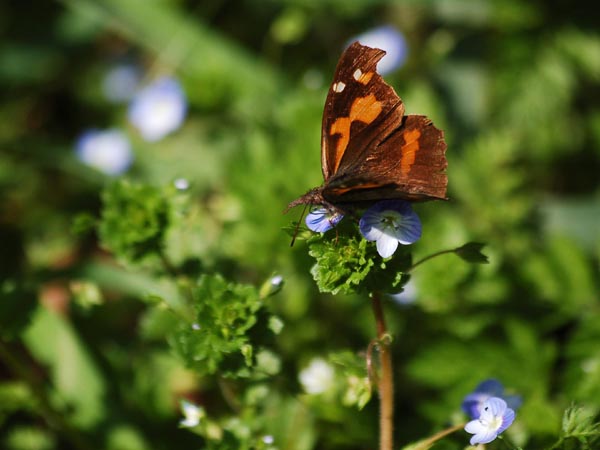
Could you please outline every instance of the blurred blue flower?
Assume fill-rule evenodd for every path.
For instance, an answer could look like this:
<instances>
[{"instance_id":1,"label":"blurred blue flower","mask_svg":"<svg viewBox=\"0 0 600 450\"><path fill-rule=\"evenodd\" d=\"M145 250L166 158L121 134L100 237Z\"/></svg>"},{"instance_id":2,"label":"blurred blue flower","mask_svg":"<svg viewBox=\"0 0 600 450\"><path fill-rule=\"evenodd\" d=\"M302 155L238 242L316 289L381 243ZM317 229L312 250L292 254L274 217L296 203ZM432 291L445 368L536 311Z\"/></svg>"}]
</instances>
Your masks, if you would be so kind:
<instances>
[{"instance_id":1,"label":"blurred blue flower","mask_svg":"<svg viewBox=\"0 0 600 450\"><path fill-rule=\"evenodd\" d=\"M130 104L128 115L129 120L140 132L143 138L148 141L158 141L168 134L178 129L182 124L185 118L187 109L187 103L185 95L178 81L169 77L163 77L144 88L137 93Z\"/></svg>"},{"instance_id":2,"label":"blurred blue flower","mask_svg":"<svg viewBox=\"0 0 600 450\"><path fill-rule=\"evenodd\" d=\"M392 256L399 244L408 245L417 241L421 236L421 222L417 215L412 209L410 203L402 200L383 200L370 207L364 214L360 220L359 225L362 234L368 241L376 241L377 251L384 258Z\"/></svg>"},{"instance_id":3,"label":"blurred blue flower","mask_svg":"<svg viewBox=\"0 0 600 450\"><path fill-rule=\"evenodd\" d=\"M102 88L105 96L108 100L116 103L128 101L133 97L141 81L142 75L141 70L137 67L131 64L120 64L111 68L103 79Z\"/></svg>"},{"instance_id":4,"label":"blurred blue flower","mask_svg":"<svg viewBox=\"0 0 600 450\"><path fill-rule=\"evenodd\" d=\"M180 191L185 191L185 190L189 189L190 185L189 181L185 178L176 178L173 183L176 189Z\"/></svg>"},{"instance_id":5,"label":"blurred blue flower","mask_svg":"<svg viewBox=\"0 0 600 450\"><path fill-rule=\"evenodd\" d=\"M305 222L308 228L313 231L323 233L334 227L343 218L343 214L323 207L319 207L310 211L305 218Z\"/></svg>"},{"instance_id":6,"label":"blurred blue flower","mask_svg":"<svg viewBox=\"0 0 600 450\"><path fill-rule=\"evenodd\" d=\"M522 402L522 398L517 395L504 395L504 386L498 381L494 379L489 379L480 383L473 392L467 395L462 402L462 410L473 419L478 419L483 409L483 404L490 398L494 397L501 398L506 401L509 407L515 410L521 406Z\"/></svg>"},{"instance_id":7,"label":"blurred blue flower","mask_svg":"<svg viewBox=\"0 0 600 450\"><path fill-rule=\"evenodd\" d=\"M400 293L390 294L389 295L395 303L403 306L407 306L413 304L416 300L418 292L415 282L411 279L407 284L403 286L403 289Z\"/></svg>"},{"instance_id":8,"label":"blurred blue flower","mask_svg":"<svg viewBox=\"0 0 600 450\"><path fill-rule=\"evenodd\" d=\"M76 153L78 157L83 163L92 167L108 175L117 175L127 171L133 160L133 156L129 140L125 134L121 131L116 129L102 130L96 130L92 129L85 132L79 137L76 143Z\"/></svg>"},{"instance_id":9,"label":"blurred blue flower","mask_svg":"<svg viewBox=\"0 0 600 450\"><path fill-rule=\"evenodd\" d=\"M185 418L180 421L180 427L191 428L196 427L205 416L206 415L204 409L196 405L185 400L181 400L180 404L182 412Z\"/></svg>"},{"instance_id":10,"label":"blurred blue flower","mask_svg":"<svg viewBox=\"0 0 600 450\"><path fill-rule=\"evenodd\" d=\"M483 403L481 413L478 419L470 421L466 424L464 430L473 435L470 440L470 445L485 444L492 441L512 424L515 418L515 413L507 404L503 399L495 397L491 397Z\"/></svg>"},{"instance_id":11,"label":"blurred blue flower","mask_svg":"<svg viewBox=\"0 0 600 450\"><path fill-rule=\"evenodd\" d=\"M384 75L392 72L398 69L405 63L408 53L408 48L406 40L402 33L392 26L387 25L375 28L353 38L349 43L351 43L357 40L362 44L371 47L379 48L386 51L386 55L380 60L377 67L380 74Z\"/></svg>"}]
</instances>

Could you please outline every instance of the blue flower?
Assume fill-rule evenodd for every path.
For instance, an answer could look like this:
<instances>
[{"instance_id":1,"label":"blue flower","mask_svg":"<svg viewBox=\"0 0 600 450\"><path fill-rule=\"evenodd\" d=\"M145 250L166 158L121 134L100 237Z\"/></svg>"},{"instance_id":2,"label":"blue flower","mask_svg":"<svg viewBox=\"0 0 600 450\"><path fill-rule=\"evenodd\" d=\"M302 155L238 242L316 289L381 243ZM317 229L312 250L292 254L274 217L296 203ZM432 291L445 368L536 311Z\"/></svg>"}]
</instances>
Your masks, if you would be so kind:
<instances>
[{"instance_id":1,"label":"blue flower","mask_svg":"<svg viewBox=\"0 0 600 450\"><path fill-rule=\"evenodd\" d=\"M140 132L143 138L148 141L158 141L168 134L176 130L181 126L186 115L187 105L185 95L178 81L173 78L164 77L157 80L137 93L129 107L128 116L129 120Z\"/></svg>"},{"instance_id":2,"label":"blue flower","mask_svg":"<svg viewBox=\"0 0 600 450\"><path fill-rule=\"evenodd\" d=\"M467 395L462 402L462 410L473 419L478 419L483 409L483 403L492 397L496 397L501 398L506 401L509 407L515 410L521 406L522 400L520 396L516 395L504 395L504 386L498 381L494 379L489 379L480 383L473 392Z\"/></svg>"},{"instance_id":3,"label":"blue flower","mask_svg":"<svg viewBox=\"0 0 600 450\"><path fill-rule=\"evenodd\" d=\"M343 218L343 214L322 207L311 210L304 220L308 228L313 231L323 233L334 227Z\"/></svg>"},{"instance_id":4,"label":"blue flower","mask_svg":"<svg viewBox=\"0 0 600 450\"><path fill-rule=\"evenodd\" d=\"M412 304L417 300L418 291L414 281L412 279L405 285L404 285L401 292L393 294L389 294L393 301L398 304L403 306L407 306Z\"/></svg>"},{"instance_id":5,"label":"blue flower","mask_svg":"<svg viewBox=\"0 0 600 450\"><path fill-rule=\"evenodd\" d=\"M379 48L386 51L386 55L380 60L377 67L380 74L384 75L392 72L401 67L406 60L408 52L408 48L404 35L392 26L387 25L375 28L353 38L351 42L358 40L361 44L371 47Z\"/></svg>"},{"instance_id":6,"label":"blue flower","mask_svg":"<svg viewBox=\"0 0 600 450\"><path fill-rule=\"evenodd\" d=\"M132 98L139 86L142 76L141 70L132 64L120 64L111 68L104 78L102 85L103 92L106 98L110 101L116 103L129 101Z\"/></svg>"},{"instance_id":7,"label":"blue flower","mask_svg":"<svg viewBox=\"0 0 600 450\"><path fill-rule=\"evenodd\" d=\"M470 421L466 424L464 429L469 433L474 434L470 440L470 445L485 444L492 441L512 424L515 418L515 411L508 407L506 402L502 399L497 397L491 397L483 403L481 413L478 419Z\"/></svg>"},{"instance_id":8,"label":"blue flower","mask_svg":"<svg viewBox=\"0 0 600 450\"><path fill-rule=\"evenodd\" d=\"M75 145L78 158L85 164L90 166L108 175L117 175L127 171L133 160L133 156L130 143L126 135L121 131L116 129L102 130L96 130L92 129L85 132L79 137Z\"/></svg>"},{"instance_id":9,"label":"blue flower","mask_svg":"<svg viewBox=\"0 0 600 450\"><path fill-rule=\"evenodd\" d=\"M384 258L390 257L396 250L399 244L408 245L417 241L421 236L421 222L417 215L412 209L410 203L402 200L384 200L377 203L367 210L360 220L359 225L362 234L368 241L376 241L377 251Z\"/></svg>"}]
</instances>

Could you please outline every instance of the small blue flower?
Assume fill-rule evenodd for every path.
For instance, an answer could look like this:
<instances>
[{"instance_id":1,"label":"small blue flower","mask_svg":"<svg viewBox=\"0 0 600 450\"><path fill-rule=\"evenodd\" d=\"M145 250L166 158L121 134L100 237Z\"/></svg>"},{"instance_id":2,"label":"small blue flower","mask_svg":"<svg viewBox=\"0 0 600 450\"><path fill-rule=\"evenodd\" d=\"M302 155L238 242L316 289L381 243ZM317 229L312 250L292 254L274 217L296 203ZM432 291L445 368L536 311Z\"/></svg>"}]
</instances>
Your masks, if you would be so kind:
<instances>
[{"instance_id":1,"label":"small blue flower","mask_svg":"<svg viewBox=\"0 0 600 450\"><path fill-rule=\"evenodd\" d=\"M387 25L375 28L353 38L351 42L358 40L361 44L371 47L378 48L386 51L386 55L380 60L377 67L380 74L384 75L393 72L402 66L406 60L408 53L408 47L404 35L392 26Z\"/></svg>"},{"instance_id":2,"label":"small blue flower","mask_svg":"<svg viewBox=\"0 0 600 450\"><path fill-rule=\"evenodd\" d=\"M462 402L462 410L473 419L478 419L482 411L484 402L493 397L501 398L506 401L509 407L515 410L521 406L522 400L520 396L516 395L504 395L504 386L498 381L494 379L489 379L480 383L473 392L467 395Z\"/></svg>"},{"instance_id":3,"label":"small blue flower","mask_svg":"<svg viewBox=\"0 0 600 450\"><path fill-rule=\"evenodd\" d=\"M129 121L139 130L143 138L148 141L158 141L168 134L178 129L182 124L185 118L187 109L187 103L185 95L178 81L169 77L164 77L157 80L137 93L131 103L128 112Z\"/></svg>"},{"instance_id":4,"label":"small blue flower","mask_svg":"<svg viewBox=\"0 0 600 450\"><path fill-rule=\"evenodd\" d=\"M418 291L414 281L411 280L405 285L400 293L390 294L390 296L394 302L402 306L407 306L412 304L417 300Z\"/></svg>"},{"instance_id":5,"label":"small blue flower","mask_svg":"<svg viewBox=\"0 0 600 450\"><path fill-rule=\"evenodd\" d=\"M323 233L334 227L343 218L343 214L322 207L311 210L304 220L309 229L315 232Z\"/></svg>"},{"instance_id":6,"label":"small blue flower","mask_svg":"<svg viewBox=\"0 0 600 450\"><path fill-rule=\"evenodd\" d=\"M359 225L362 234L368 241L376 241L377 251L384 258L392 256L399 244L408 245L417 241L421 236L422 229L420 220L408 202L401 200L384 200L377 203L367 210L360 220Z\"/></svg>"},{"instance_id":7,"label":"small blue flower","mask_svg":"<svg viewBox=\"0 0 600 450\"><path fill-rule=\"evenodd\" d=\"M115 103L125 102L131 100L139 86L142 78L142 73L140 69L132 64L120 64L111 68L104 78L102 85L103 93L108 100Z\"/></svg>"},{"instance_id":8,"label":"small blue flower","mask_svg":"<svg viewBox=\"0 0 600 450\"><path fill-rule=\"evenodd\" d=\"M117 129L101 130L92 129L85 132L79 137L75 145L76 154L83 163L92 167L108 175L118 175L126 171L133 161L133 156L129 140L123 132Z\"/></svg>"},{"instance_id":9,"label":"small blue flower","mask_svg":"<svg viewBox=\"0 0 600 450\"><path fill-rule=\"evenodd\" d=\"M515 411L508 407L506 402L502 399L497 397L491 397L483 403L481 414L478 419L470 421L466 424L464 430L473 435L470 440L470 445L485 444L492 441L512 424L515 418Z\"/></svg>"}]
</instances>

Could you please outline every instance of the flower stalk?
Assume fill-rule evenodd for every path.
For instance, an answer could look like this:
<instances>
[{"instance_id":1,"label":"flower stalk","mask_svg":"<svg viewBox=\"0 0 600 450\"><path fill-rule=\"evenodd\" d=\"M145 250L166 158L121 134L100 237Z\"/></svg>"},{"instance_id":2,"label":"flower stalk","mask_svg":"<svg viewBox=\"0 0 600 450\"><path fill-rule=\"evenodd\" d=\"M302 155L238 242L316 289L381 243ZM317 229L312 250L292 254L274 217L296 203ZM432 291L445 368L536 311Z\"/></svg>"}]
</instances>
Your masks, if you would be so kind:
<instances>
[{"instance_id":1,"label":"flower stalk","mask_svg":"<svg viewBox=\"0 0 600 450\"><path fill-rule=\"evenodd\" d=\"M392 362L390 343L389 336L387 331L380 293L376 292L372 294L372 305L376 323L377 333L377 339L379 348L380 370L381 372L378 381L378 388L380 403L380 450L393 450L393 427L394 405L394 392Z\"/></svg>"}]
</instances>

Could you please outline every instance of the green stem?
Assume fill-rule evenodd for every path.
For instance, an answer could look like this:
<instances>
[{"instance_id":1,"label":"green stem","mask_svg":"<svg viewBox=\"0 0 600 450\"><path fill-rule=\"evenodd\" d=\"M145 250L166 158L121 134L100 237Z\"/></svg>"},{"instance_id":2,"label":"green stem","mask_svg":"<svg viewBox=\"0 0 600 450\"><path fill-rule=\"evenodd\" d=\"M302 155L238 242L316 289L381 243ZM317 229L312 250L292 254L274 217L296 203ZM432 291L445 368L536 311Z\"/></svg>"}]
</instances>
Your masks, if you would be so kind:
<instances>
[{"instance_id":1,"label":"green stem","mask_svg":"<svg viewBox=\"0 0 600 450\"><path fill-rule=\"evenodd\" d=\"M391 352L385 321L380 293L373 293L372 300L372 305L376 323L379 346L379 353L381 374L379 378L378 388L380 401L380 450L393 450L393 435L394 395L393 376Z\"/></svg>"},{"instance_id":2,"label":"green stem","mask_svg":"<svg viewBox=\"0 0 600 450\"><path fill-rule=\"evenodd\" d=\"M413 264L406 272L410 272L418 266L425 262L438 256L451 253L455 253L456 252L456 248L452 249L451 249L439 251L427 256Z\"/></svg>"},{"instance_id":3,"label":"green stem","mask_svg":"<svg viewBox=\"0 0 600 450\"><path fill-rule=\"evenodd\" d=\"M45 420L51 428L55 429L62 437L69 441L74 449L81 450L91 450L93 447L87 443L79 431L71 426L64 418L64 413L60 411L55 410L50 401L45 388L32 374L32 370L14 354L2 340L0 340L0 359L9 369L16 378L20 379L26 383L39 403L40 414Z\"/></svg>"}]
</instances>

